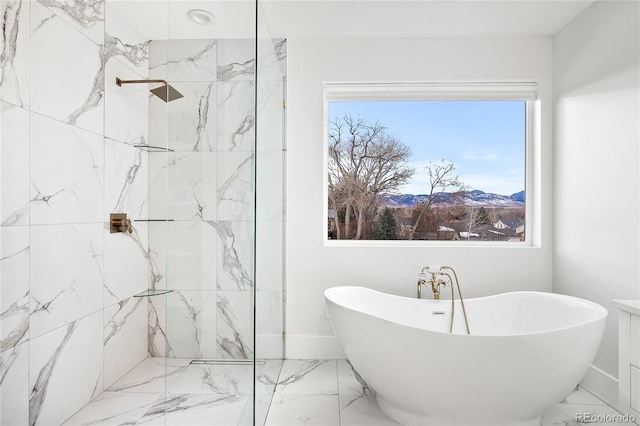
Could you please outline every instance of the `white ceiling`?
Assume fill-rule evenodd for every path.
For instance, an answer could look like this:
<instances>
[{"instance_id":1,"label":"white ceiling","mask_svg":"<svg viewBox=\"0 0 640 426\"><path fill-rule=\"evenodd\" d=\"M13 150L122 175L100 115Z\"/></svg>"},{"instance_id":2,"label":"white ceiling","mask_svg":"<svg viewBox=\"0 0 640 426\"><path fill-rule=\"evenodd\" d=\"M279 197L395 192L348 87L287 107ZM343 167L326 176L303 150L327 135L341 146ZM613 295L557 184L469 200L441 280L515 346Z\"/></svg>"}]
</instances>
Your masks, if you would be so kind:
<instances>
[{"instance_id":1,"label":"white ceiling","mask_svg":"<svg viewBox=\"0 0 640 426\"><path fill-rule=\"evenodd\" d=\"M515 0L499 1L414 1L355 1L271 1L264 4L269 24L276 37L288 34L321 37L366 36L412 37L486 35L553 35L588 7L594 1L519 1Z\"/></svg>"},{"instance_id":2,"label":"white ceiling","mask_svg":"<svg viewBox=\"0 0 640 426\"><path fill-rule=\"evenodd\" d=\"M106 18L108 27L109 6L113 6L133 24L139 32L151 40L174 39L229 38L255 38L255 3L247 0L228 0L224 1L214 0L205 1L199 0L107 0ZM201 9L211 12L215 17L215 22L207 26L194 23L187 16L188 11L194 9Z\"/></svg>"},{"instance_id":3,"label":"white ceiling","mask_svg":"<svg viewBox=\"0 0 640 426\"><path fill-rule=\"evenodd\" d=\"M497 35L553 35L594 2L593 0L554 0L510 0L496 1L474 0L467 1L443 0L264 0L260 14L260 29L264 31L266 22L273 37L343 37L347 36L364 37L418 37L441 36ZM139 31L150 39L215 38L253 38L255 31L255 2L248 0L110 0L109 2L132 21ZM206 9L216 16L216 22L210 26L202 26L189 21L185 14L192 9Z\"/></svg>"}]
</instances>

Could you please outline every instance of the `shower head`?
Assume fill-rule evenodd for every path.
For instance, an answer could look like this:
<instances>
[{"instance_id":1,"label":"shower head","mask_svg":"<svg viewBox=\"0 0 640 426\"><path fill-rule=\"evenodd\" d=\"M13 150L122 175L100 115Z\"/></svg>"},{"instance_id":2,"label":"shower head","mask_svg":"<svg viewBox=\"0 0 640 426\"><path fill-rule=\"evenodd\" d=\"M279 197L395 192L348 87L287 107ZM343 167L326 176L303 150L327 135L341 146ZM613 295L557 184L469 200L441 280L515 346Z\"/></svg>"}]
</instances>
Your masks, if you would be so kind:
<instances>
[{"instance_id":1,"label":"shower head","mask_svg":"<svg viewBox=\"0 0 640 426\"><path fill-rule=\"evenodd\" d=\"M183 95L170 85L168 84L150 90L150 92L157 96L165 102L169 102L183 97Z\"/></svg>"},{"instance_id":2,"label":"shower head","mask_svg":"<svg viewBox=\"0 0 640 426\"><path fill-rule=\"evenodd\" d=\"M123 84L152 83L163 83L163 85L159 87L150 90L152 93L164 101L169 102L183 97L183 95L170 85L168 83L166 80L157 79L135 80L122 80L117 77L116 80L116 85L120 86Z\"/></svg>"}]
</instances>

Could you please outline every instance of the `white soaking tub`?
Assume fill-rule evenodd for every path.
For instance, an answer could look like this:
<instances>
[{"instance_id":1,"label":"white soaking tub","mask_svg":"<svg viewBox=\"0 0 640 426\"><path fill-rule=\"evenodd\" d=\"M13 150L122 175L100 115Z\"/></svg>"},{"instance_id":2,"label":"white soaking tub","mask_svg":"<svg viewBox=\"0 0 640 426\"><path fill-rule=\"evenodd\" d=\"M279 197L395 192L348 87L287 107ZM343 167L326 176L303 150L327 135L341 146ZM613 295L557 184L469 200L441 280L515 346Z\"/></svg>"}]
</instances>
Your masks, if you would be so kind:
<instances>
[{"instance_id":1,"label":"white soaking tub","mask_svg":"<svg viewBox=\"0 0 640 426\"><path fill-rule=\"evenodd\" d=\"M405 425L446 426L511 426L538 425L541 414L568 395L585 374L599 347L608 311L598 304L571 296L539 292L514 292L464 300L471 334L467 335L460 305L456 300L453 333L449 333L451 301L416 299L387 294L361 287L333 287L324 292L332 324L349 360L367 383L375 390L378 405L388 416Z\"/></svg>"}]
</instances>

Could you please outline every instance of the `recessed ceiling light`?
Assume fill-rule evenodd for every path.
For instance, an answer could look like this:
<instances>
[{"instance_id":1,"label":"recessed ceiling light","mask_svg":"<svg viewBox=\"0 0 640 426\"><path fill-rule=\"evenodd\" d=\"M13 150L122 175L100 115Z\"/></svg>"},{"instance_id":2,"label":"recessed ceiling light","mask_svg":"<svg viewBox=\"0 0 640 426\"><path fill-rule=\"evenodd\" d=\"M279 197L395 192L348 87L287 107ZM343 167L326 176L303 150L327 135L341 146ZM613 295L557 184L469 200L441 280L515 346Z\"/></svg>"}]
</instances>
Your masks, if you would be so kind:
<instances>
[{"instance_id":1,"label":"recessed ceiling light","mask_svg":"<svg viewBox=\"0 0 640 426\"><path fill-rule=\"evenodd\" d=\"M187 15L188 15L189 19L196 23L203 25L208 25L212 24L215 20L215 16L211 13L205 10L198 9L194 9L189 11Z\"/></svg>"}]
</instances>

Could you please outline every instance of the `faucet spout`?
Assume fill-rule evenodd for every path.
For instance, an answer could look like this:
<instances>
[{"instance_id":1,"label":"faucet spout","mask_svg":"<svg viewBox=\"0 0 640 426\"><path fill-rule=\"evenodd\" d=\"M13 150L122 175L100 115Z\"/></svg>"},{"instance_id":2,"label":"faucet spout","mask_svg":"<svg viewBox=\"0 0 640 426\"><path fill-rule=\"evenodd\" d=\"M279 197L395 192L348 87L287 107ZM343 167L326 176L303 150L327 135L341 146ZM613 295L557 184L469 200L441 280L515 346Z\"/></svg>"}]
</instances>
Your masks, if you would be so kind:
<instances>
[{"instance_id":1,"label":"faucet spout","mask_svg":"<svg viewBox=\"0 0 640 426\"><path fill-rule=\"evenodd\" d=\"M440 288L439 288L441 284L440 282L433 280L431 282L433 297L435 300L439 300L440 298Z\"/></svg>"}]
</instances>

